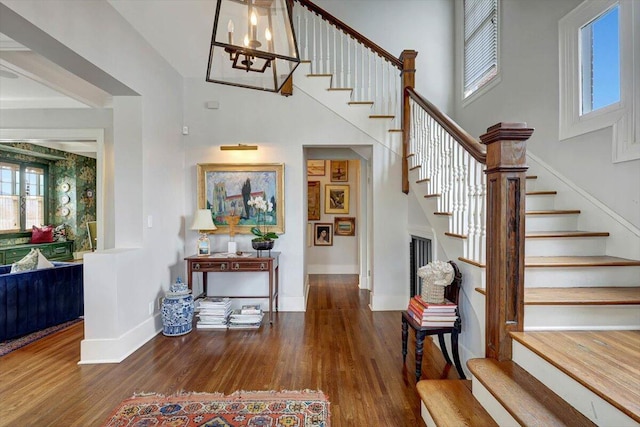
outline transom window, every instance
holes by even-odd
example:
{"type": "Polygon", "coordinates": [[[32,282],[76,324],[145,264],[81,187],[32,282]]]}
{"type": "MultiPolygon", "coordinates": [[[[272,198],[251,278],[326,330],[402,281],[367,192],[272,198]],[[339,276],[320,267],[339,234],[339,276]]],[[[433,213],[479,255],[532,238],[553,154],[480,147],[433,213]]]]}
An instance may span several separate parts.
{"type": "Polygon", "coordinates": [[[30,230],[33,225],[40,226],[45,224],[46,202],[46,176],[47,170],[46,166],[5,162],[0,162],[0,232],[14,232],[30,230]]]}

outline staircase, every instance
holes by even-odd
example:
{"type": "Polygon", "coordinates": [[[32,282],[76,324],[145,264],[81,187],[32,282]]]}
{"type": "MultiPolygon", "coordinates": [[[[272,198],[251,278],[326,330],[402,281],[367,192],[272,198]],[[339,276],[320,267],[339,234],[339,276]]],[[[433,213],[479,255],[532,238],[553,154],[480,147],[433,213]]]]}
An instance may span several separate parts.
{"type": "MultiPolygon", "coordinates": [[[[595,222],[582,220],[582,210],[564,208],[561,197],[554,188],[538,188],[538,178],[547,172],[541,170],[527,177],[525,251],[524,332],[512,332],[512,360],[500,361],[482,358],[484,351],[466,340],[467,346],[461,353],[473,378],[472,383],[452,380],[423,380],[416,385],[423,402],[422,412],[426,425],[455,426],[500,425],[635,426],[640,424],[640,260],[608,255],[607,247],[612,238],[608,230],[581,230],[578,224],[595,222]]],[[[432,115],[413,115],[410,120],[401,122],[394,107],[381,113],[375,101],[366,97],[373,91],[355,88],[346,71],[339,71],[349,54],[340,53],[334,64],[326,58],[331,56],[329,46],[341,37],[334,34],[335,28],[319,31],[320,39],[327,37],[324,49],[320,44],[318,56],[324,55],[327,65],[304,60],[294,74],[294,86],[367,134],[398,156],[405,154],[409,160],[410,197],[415,198],[448,258],[463,261],[465,303],[464,312],[484,316],[485,274],[485,200],[484,166],[477,161],[480,154],[459,148],[451,132],[461,132],[454,123],[431,131],[432,115]],[[408,152],[403,152],[402,123],[411,125],[411,141],[408,152]]],[[[463,323],[462,346],[466,345],[464,330],[478,333],[463,323]]],[[[298,39],[315,41],[315,36],[305,34],[298,39]]],[[[632,230],[634,242],[630,246],[637,245],[638,231],[632,230]]],[[[315,16],[314,27],[325,18],[315,16]]],[[[478,331],[484,333],[484,323],[478,331]]],[[[310,49],[300,48],[303,54],[310,49]]]]}

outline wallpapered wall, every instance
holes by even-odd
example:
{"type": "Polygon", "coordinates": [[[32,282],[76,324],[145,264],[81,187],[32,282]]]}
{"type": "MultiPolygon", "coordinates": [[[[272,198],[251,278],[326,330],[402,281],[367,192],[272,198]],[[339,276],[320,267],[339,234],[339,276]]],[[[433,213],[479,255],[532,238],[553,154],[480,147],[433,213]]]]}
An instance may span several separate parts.
{"type": "MultiPolygon", "coordinates": [[[[25,143],[6,144],[7,145],[34,152],[64,157],[64,160],[51,160],[39,157],[22,154],[0,151],[0,159],[47,164],[49,168],[49,207],[48,224],[56,225],[65,224],[67,239],[76,241],[74,251],[79,252],[91,250],[87,233],[86,222],[96,220],[96,160],[91,158],[36,145],[25,143]],[[69,202],[65,204],[64,195],[69,196],[69,202]],[[70,188],[65,192],[65,184],[70,188]]],[[[29,237],[0,240],[0,245],[11,245],[29,242],[29,237]]]]}

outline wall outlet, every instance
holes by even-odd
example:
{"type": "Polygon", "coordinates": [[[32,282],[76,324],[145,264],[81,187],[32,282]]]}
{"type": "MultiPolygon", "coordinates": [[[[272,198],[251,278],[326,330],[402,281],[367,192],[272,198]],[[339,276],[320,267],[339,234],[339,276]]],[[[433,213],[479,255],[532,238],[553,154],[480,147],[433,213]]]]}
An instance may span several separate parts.
{"type": "Polygon", "coordinates": [[[157,306],[158,310],[160,310],[162,306],[163,297],[159,297],[157,300],[157,306]]]}
{"type": "Polygon", "coordinates": [[[149,312],[149,315],[152,315],[154,312],[154,305],[152,300],[149,304],[148,308],[149,312]]]}

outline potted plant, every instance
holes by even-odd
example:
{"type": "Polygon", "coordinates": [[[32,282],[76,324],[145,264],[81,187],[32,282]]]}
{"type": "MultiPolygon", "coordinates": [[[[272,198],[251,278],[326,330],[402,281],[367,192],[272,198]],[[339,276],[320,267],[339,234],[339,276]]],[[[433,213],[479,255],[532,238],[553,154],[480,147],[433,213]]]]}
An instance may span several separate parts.
{"type": "Polygon", "coordinates": [[[279,237],[275,232],[269,231],[266,222],[266,214],[273,211],[273,203],[265,201],[262,196],[252,197],[247,204],[257,210],[257,218],[256,222],[257,226],[251,228],[251,233],[258,237],[252,239],[252,247],[257,250],[269,250],[273,248],[275,239],[279,237]]]}

